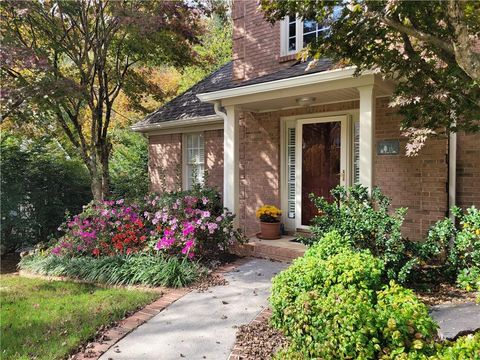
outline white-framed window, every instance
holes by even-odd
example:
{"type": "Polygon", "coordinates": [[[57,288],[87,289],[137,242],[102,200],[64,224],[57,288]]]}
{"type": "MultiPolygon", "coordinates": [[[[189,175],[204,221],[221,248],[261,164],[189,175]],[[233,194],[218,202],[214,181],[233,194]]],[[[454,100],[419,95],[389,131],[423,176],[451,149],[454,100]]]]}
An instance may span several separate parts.
{"type": "Polygon", "coordinates": [[[190,133],[184,135],[184,162],[183,160],[184,167],[183,171],[184,177],[184,189],[191,189],[194,184],[203,184],[204,178],[205,161],[204,138],[203,133],[190,133]]]}
{"type": "MultiPolygon", "coordinates": [[[[309,43],[317,39],[321,33],[329,31],[330,25],[326,22],[321,24],[313,20],[303,20],[292,16],[288,16],[282,20],[281,27],[281,56],[288,55],[297,53],[309,43]]],[[[340,14],[341,8],[336,8],[333,14],[333,18],[337,18],[340,14]]]]}

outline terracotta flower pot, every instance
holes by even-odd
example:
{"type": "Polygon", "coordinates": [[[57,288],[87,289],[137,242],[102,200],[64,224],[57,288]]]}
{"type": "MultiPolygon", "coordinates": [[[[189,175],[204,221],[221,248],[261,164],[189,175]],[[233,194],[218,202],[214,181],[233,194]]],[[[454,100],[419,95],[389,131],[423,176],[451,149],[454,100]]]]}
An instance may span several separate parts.
{"type": "Polygon", "coordinates": [[[271,223],[265,222],[260,222],[261,231],[259,235],[260,239],[271,240],[280,239],[281,236],[280,231],[280,226],[281,226],[280,222],[271,223]]]}

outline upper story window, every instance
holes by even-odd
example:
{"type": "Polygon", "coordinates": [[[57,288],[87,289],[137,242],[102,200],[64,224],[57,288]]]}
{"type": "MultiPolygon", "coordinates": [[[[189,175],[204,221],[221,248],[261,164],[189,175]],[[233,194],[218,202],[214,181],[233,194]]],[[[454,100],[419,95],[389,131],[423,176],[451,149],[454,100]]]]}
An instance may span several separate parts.
{"type": "Polygon", "coordinates": [[[203,134],[199,133],[189,134],[184,135],[184,167],[183,171],[184,175],[184,189],[191,189],[194,184],[203,184],[204,176],[204,139],[203,134]]]}
{"type": "MultiPolygon", "coordinates": [[[[282,21],[281,28],[281,56],[295,54],[303,48],[309,43],[317,39],[321,33],[323,33],[329,30],[330,26],[327,22],[321,23],[311,20],[303,20],[292,16],[288,16],[282,21]]],[[[338,18],[341,10],[340,8],[336,8],[333,13],[333,19],[338,18]]]]}

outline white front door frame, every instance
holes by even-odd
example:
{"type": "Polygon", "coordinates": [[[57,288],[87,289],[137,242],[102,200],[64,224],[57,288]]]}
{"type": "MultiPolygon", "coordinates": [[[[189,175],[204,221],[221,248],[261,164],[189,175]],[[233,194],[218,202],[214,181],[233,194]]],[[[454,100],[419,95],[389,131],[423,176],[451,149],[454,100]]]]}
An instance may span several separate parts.
{"type": "Polygon", "coordinates": [[[295,188],[296,212],[295,210],[296,226],[297,229],[308,229],[309,226],[302,225],[302,153],[303,125],[308,124],[332,122],[341,122],[341,139],[340,162],[340,185],[347,185],[350,181],[351,173],[349,163],[350,145],[351,141],[349,121],[348,116],[344,115],[340,115],[338,116],[331,116],[301,119],[296,122],[295,159],[296,168],[295,169],[295,188]]]}

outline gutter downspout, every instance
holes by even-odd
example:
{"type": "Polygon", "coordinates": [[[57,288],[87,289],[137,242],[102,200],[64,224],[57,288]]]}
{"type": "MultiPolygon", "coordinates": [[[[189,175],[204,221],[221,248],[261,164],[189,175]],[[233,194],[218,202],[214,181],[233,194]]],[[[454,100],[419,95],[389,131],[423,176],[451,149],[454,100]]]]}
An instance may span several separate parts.
{"type": "Polygon", "coordinates": [[[221,103],[220,101],[214,101],[214,109],[215,113],[223,118],[224,122],[227,120],[227,114],[220,109],[221,103]]]}
{"type": "Polygon", "coordinates": [[[450,132],[448,142],[448,214],[453,223],[455,219],[451,211],[451,207],[456,206],[456,170],[457,148],[457,133],[453,132],[450,132]]]}

